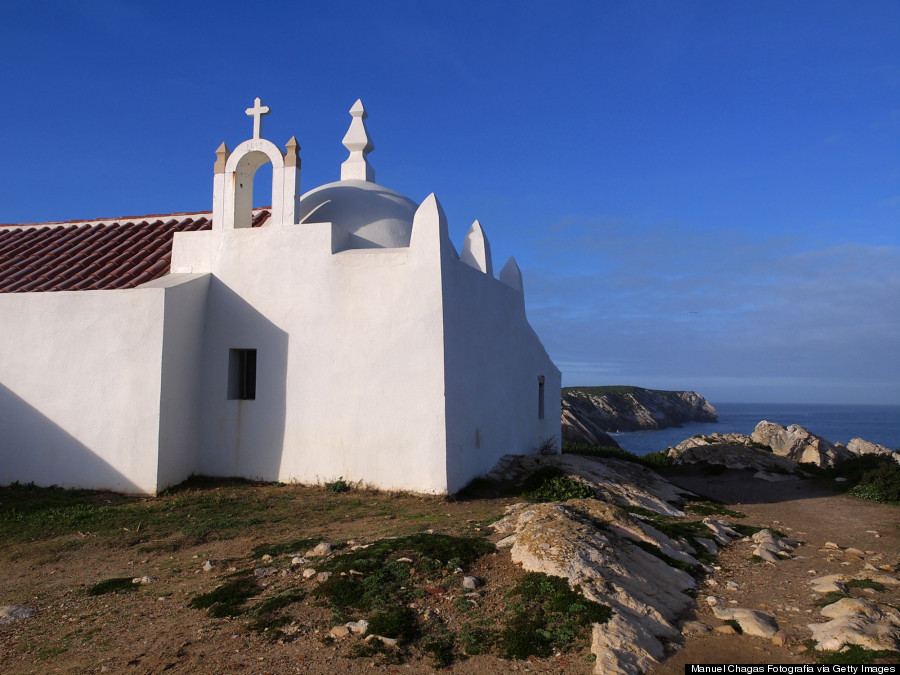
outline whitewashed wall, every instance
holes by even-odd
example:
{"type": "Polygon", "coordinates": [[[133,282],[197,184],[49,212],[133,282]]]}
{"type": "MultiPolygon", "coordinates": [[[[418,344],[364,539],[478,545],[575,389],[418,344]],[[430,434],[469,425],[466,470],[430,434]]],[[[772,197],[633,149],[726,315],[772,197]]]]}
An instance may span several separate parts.
{"type": "Polygon", "coordinates": [[[105,488],[125,492],[155,492],[157,488],[157,456],[160,389],[160,357],[162,352],[164,291],[88,291],[0,294],[0,484],[34,481],[37,485],[89,488],[105,488]]]}
{"type": "Polygon", "coordinates": [[[431,253],[428,240],[408,249],[364,249],[332,254],[332,229],[329,223],[214,232],[178,233],[174,241],[172,271],[213,272],[206,325],[198,472],[219,476],[239,475],[271,480],[314,482],[343,478],[380,487],[433,492],[446,491],[444,392],[440,267],[419,262],[431,253]],[[258,350],[256,400],[227,400],[228,350],[233,348],[258,350]]]}
{"type": "Polygon", "coordinates": [[[560,374],[527,321],[521,293],[467,265],[458,263],[444,266],[444,329],[446,349],[447,413],[448,440],[447,444],[448,488],[450,492],[460,489],[475,476],[487,473],[504,454],[532,454],[545,439],[560,448],[560,374]],[[539,376],[544,376],[544,419],[538,416],[539,376]]]}

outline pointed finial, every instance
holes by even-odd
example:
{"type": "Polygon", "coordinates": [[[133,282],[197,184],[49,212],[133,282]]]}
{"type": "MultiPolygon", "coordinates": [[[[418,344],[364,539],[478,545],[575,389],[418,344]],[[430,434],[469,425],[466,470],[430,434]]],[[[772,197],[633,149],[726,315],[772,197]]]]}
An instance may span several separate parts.
{"type": "Polygon", "coordinates": [[[230,155],[230,151],[225,142],[222,142],[216,151],[216,156],[217,158],[214,167],[214,173],[224,173],[227,161],[230,155]]]}
{"type": "Polygon", "coordinates": [[[287,151],[285,158],[285,166],[299,166],[300,163],[298,155],[300,148],[299,144],[294,136],[292,136],[285,146],[287,151]]]}
{"type": "Polygon", "coordinates": [[[374,145],[368,135],[364,120],[368,117],[367,112],[359,98],[350,110],[352,120],[349,128],[342,141],[343,145],[350,151],[350,155],[341,166],[341,180],[356,179],[375,182],[374,170],[369,164],[366,156],[374,149],[374,145]]]}
{"type": "Polygon", "coordinates": [[[260,98],[256,96],[254,106],[245,110],[246,114],[254,118],[252,139],[257,139],[261,138],[262,128],[262,116],[270,113],[270,109],[266,106],[263,105],[260,98]]]}

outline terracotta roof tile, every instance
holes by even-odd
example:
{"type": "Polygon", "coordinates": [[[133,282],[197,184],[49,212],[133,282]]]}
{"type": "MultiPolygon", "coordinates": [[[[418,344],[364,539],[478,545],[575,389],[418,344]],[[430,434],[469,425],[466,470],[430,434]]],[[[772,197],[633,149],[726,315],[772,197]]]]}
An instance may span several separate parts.
{"type": "MultiPolygon", "coordinates": [[[[166,215],[110,221],[78,221],[21,226],[0,224],[0,292],[16,292],[131,288],[163,276],[169,272],[174,232],[211,230],[211,214],[207,213],[166,215]]],[[[261,226],[269,217],[268,209],[254,212],[253,227],[261,226]]]]}

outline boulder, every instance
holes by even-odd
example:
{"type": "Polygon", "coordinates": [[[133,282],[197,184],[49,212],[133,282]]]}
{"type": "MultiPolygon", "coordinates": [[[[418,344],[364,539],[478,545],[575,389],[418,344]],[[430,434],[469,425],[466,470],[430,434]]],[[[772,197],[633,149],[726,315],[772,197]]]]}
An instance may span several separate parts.
{"type": "Polygon", "coordinates": [[[520,481],[540,469],[549,466],[557,467],[569,476],[587,483],[597,494],[598,498],[622,506],[640,507],[668,516],[682,517],[685,513],[674,505],[683,499],[684,490],[671,484],[655,472],[634,462],[609,458],[600,460],[587,456],[571,454],[562,454],[549,456],[529,455],[505,455],[489,473],[486,478],[503,482],[520,481]]]}
{"type": "Polygon", "coordinates": [[[0,606],[0,624],[10,623],[33,616],[35,614],[35,610],[21,606],[11,605],[7,605],[5,606],[0,606]]]}
{"type": "Polygon", "coordinates": [[[857,645],[866,649],[900,651],[900,612],[891,607],[856,598],[844,598],[823,608],[820,613],[830,620],[825,623],[809,624],[813,639],[817,641],[816,650],[839,650],[844,645],[857,645]]]}
{"type": "Polygon", "coordinates": [[[646,672],[664,653],[663,641],[677,638],[681,632],[673,623],[694,603],[688,592],[695,588],[695,580],[684,571],[673,567],[635,542],[658,549],[661,553],[700,565],[690,554],[686,543],[673,540],[619,507],[592,499],[575,499],[562,502],[511,505],[505,517],[493,525],[511,547],[511,558],[528,570],[565,578],[587,598],[613,608],[613,616],[607,623],[594,625],[592,650],[597,657],[596,672],[631,674],[646,672]]]}
{"type": "Polygon", "coordinates": [[[763,420],[756,427],[750,437],[752,441],[770,447],[775,455],[787,458],[800,463],[810,463],[820,467],[828,467],[849,459],[852,455],[845,445],[831,443],[825,439],[810,432],[801,426],[793,425],[786,427],[776,423],[763,420]]]}
{"type": "Polygon", "coordinates": [[[674,464],[691,464],[702,463],[720,465],[732,470],[751,470],[765,474],[762,478],[773,475],[785,476],[799,472],[799,468],[795,462],[787,458],[778,456],[767,450],[754,446],[748,437],[739,434],[713,435],[707,436],[699,436],[687,439],[678,444],[675,448],[669,448],[668,456],[674,459],[674,464]]]}
{"type": "Polygon", "coordinates": [[[714,616],[723,621],[736,621],[740,627],[743,634],[767,638],[772,638],[778,631],[778,627],[774,617],[763,612],[744,608],[725,608],[717,606],[713,608],[714,616]]]}

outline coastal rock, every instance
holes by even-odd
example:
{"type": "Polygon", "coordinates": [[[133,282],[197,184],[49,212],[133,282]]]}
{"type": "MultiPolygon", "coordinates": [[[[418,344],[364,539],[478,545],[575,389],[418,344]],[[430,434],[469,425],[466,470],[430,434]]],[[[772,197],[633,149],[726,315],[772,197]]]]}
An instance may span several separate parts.
{"type": "Polygon", "coordinates": [[[511,558],[527,570],[565,578],[587,598],[613,608],[613,616],[607,623],[594,625],[592,650],[597,657],[596,672],[634,674],[647,671],[664,654],[663,640],[672,640],[682,633],[673,623],[694,602],[688,592],[695,588],[695,581],[688,573],[668,565],[664,560],[645,549],[655,550],[693,565],[699,565],[686,542],[673,540],[618,506],[591,499],[575,499],[567,501],[538,504],[516,504],[509,507],[507,515],[492,526],[511,547],[511,558]]]}
{"type": "Polygon", "coordinates": [[[819,612],[825,617],[831,619],[825,623],[807,625],[812,631],[812,638],[817,641],[816,650],[838,650],[844,645],[855,645],[872,650],[900,650],[900,612],[891,607],[856,598],[845,598],[826,606],[819,612]]]}
{"type": "Polygon", "coordinates": [[[596,445],[616,445],[615,441],[605,434],[620,431],[654,430],[677,426],[690,422],[715,422],[719,418],[715,408],[696,392],[657,391],[635,387],[583,387],[564,389],[562,399],[562,426],[563,440],[590,443],[596,445]]]}
{"type": "Polygon", "coordinates": [[[869,442],[859,438],[852,438],[846,447],[848,451],[856,455],[883,455],[891,457],[900,464],[900,451],[895,451],[885,446],[869,442]]]}
{"type": "Polygon", "coordinates": [[[569,476],[586,483],[594,490],[598,498],[617,505],[646,508],[663,515],[680,517],[685,514],[673,504],[681,501],[684,490],[677,488],[655,472],[634,462],[607,458],[600,461],[588,456],[567,454],[545,456],[533,455],[508,455],[503,457],[487,476],[488,479],[504,482],[518,482],[540,469],[552,465],[569,476]]]}
{"type": "Polygon", "coordinates": [[[795,424],[785,427],[779,424],[763,420],[756,427],[750,437],[752,441],[770,447],[775,455],[787,458],[800,463],[810,463],[820,467],[829,467],[851,458],[852,455],[845,445],[831,443],[825,439],[810,432],[803,427],[795,424]]]}
{"type": "Polygon", "coordinates": [[[668,451],[668,456],[673,459],[675,464],[693,464],[702,463],[720,465],[732,470],[751,470],[769,475],[785,476],[800,472],[796,462],[784,457],[777,456],[770,451],[754,446],[752,440],[740,434],[713,434],[709,436],[698,436],[687,439],[668,451]]]}

